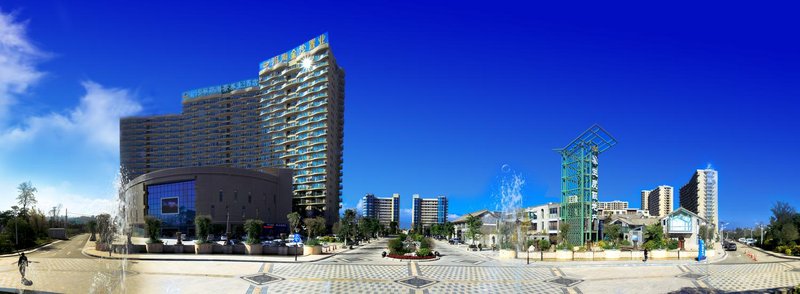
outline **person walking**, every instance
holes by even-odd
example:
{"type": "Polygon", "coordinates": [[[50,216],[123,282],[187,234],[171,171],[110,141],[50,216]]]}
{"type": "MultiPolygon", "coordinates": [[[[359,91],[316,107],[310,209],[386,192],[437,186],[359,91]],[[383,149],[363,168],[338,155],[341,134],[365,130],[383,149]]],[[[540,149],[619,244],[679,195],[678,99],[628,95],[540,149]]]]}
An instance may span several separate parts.
{"type": "Polygon", "coordinates": [[[18,260],[17,265],[22,278],[23,284],[25,280],[26,270],[29,263],[29,262],[27,258],[24,253],[25,252],[22,252],[18,260]]]}
{"type": "Polygon", "coordinates": [[[644,248],[644,258],[643,262],[646,262],[648,259],[648,248],[644,248]]]}

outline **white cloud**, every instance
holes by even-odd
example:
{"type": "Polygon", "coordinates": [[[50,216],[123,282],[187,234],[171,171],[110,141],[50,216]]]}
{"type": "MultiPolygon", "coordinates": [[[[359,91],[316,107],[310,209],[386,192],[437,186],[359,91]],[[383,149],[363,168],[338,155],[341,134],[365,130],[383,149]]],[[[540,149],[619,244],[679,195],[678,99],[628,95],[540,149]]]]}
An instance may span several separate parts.
{"type": "Polygon", "coordinates": [[[410,218],[411,217],[413,212],[412,209],[408,208],[406,209],[402,209],[400,210],[401,216],[406,216],[410,218]]]}
{"type": "Polygon", "coordinates": [[[14,14],[6,14],[0,11],[0,127],[7,117],[9,107],[17,102],[16,97],[21,94],[23,94],[45,74],[36,69],[36,65],[37,61],[47,56],[29,40],[26,33],[27,27],[27,22],[17,22],[14,14]]]}
{"type": "Polygon", "coordinates": [[[448,220],[451,221],[458,219],[461,216],[457,214],[448,214],[448,220]]]}
{"type": "Polygon", "coordinates": [[[356,206],[356,208],[357,214],[362,215],[365,213],[365,204],[363,200],[363,198],[360,198],[356,206]]]}
{"type": "Polygon", "coordinates": [[[111,183],[119,165],[119,117],[138,114],[143,109],[130,90],[106,87],[92,81],[81,82],[86,94],[80,97],[49,97],[43,101],[56,99],[63,100],[70,98],[76,102],[73,107],[50,113],[33,114],[26,117],[10,113],[11,106],[22,102],[29,91],[45,74],[37,69],[37,65],[49,55],[36,47],[27,35],[27,22],[17,21],[14,14],[7,14],[0,11],[0,195],[10,195],[0,197],[0,209],[6,209],[15,204],[16,187],[20,182],[31,180],[38,189],[38,207],[45,211],[60,203],[72,213],[91,214],[113,211],[116,207],[116,199],[111,183]]]}
{"type": "Polygon", "coordinates": [[[40,136],[49,136],[53,134],[59,134],[63,137],[75,137],[80,141],[85,142],[90,148],[115,153],[119,151],[119,118],[136,114],[142,110],[142,106],[136,101],[128,89],[108,88],[91,81],[81,83],[87,93],[80,100],[80,104],[64,114],[54,113],[42,116],[34,116],[26,118],[22,124],[3,131],[0,137],[7,147],[29,142],[40,136]]]}
{"type": "MultiPolygon", "coordinates": [[[[73,191],[75,188],[68,182],[62,182],[57,185],[47,186],[42,186],[33,181],[33,183],[37,190],[35,197],[37,201],[35,207],[48,214],[52,207],[62,204],[70,216],[81,216],[94,215],[102,213],[112,213],[116,211],[117,203],[112,197],[104,198],[100,198],[90,197],[73,191]]],[[[15,197],[9,197],[0,203],[0,208],[3,210],[10,209],[11,206],[16,205],[17,184],[13,184],[9,182],[1,182],[0,187],[4,193],[15,197]]],[[[61,215],[66,212],[62,208],[61,215]]]]}

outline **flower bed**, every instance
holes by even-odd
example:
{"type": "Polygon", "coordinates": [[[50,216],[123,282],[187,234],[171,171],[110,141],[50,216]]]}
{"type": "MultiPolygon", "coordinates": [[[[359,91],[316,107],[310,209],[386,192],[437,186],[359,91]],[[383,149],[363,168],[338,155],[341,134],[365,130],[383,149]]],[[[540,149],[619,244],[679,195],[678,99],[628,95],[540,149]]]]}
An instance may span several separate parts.
{"type": "Polygon", "coordinates": [[[436,257],[432,255],[430,256],[411,256],[392,254],[390,254],[386,256],[388,257],[398,259],[421,260],[419,259],[432,259],[436,257]]]}

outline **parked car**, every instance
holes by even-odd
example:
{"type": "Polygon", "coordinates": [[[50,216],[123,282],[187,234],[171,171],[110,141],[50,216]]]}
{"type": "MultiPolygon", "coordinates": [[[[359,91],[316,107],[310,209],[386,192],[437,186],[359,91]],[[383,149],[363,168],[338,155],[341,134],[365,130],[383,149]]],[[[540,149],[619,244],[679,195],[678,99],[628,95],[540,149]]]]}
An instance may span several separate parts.
{"type": "Polygon", "coordinates": [[[449,244],[457,245],[459,244],[463,244],[463,241],[458,238],[454,238],[449,240],[449,244]]]}
{"type": "Polygon", "coordinates": [[[732,242],[726,242],[723,246],[726,251],[735,251],[737,250],[737,246],[736,243],[732,242]]]}
{"type": "Polygon", "coordinates": [[[749,246],[753,245],[755,243],[755,239],[751,238],[747,238],[744,243],[749,246]]]}
{"type": "Polygon", "coordinates": [[[746,239],[744,238],[740,238],[739,237],[738,242],[743,243],[747,242],[746,241],[746,239]]]}

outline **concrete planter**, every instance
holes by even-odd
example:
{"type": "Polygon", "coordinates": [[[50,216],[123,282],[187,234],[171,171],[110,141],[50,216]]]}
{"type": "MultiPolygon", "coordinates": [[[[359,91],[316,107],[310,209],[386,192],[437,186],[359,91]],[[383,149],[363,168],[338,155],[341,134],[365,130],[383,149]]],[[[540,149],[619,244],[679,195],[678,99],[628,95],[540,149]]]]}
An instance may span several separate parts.
{"type": "Polygon", "coordinates": [[[573,252],[568,250],[557,250],[556,253],[556,259],[559,260],[571,260],[573,257],[573,252]]]}
{"type": "Polygon", "coordinates": [[[280,247],[272,246],[267,246],[262,248],[262,254],[273,255],[277,255],[278,253],[278,248],[280,247]]]}
{"type": "Polygon", "coordinates": [[[649,253],[649,258],[656,259],[666,259],[667,257],[667,251],[663,249],[657,249],[659,250],[654,250],[650,252],[649,253]]]}
{"type": "Polygon", "coordinates": [[[146,246],[147,253],[163,253],[163,246],[165,246],[161,243],[147,243],[146,246]]]}
{"type": "Polygon", "coordinates": [[[317,245],[315,246],[303,246],[303,255],[321,255],[322,253],[322,247],[321,245],[317,245]]]}
{"type": "Polygon", "coordinates": [[[556,259],[556,252],[543,252],[545,253],[540,253],[540,255],[539,257],[543,259],[556,259]]]}
{"type": "Polygon", "coordinates": [[[278,251],[278,255],[288,255],[288,248],[290,247],[284,246],[279,246],[281,247],[276,247],[278,248],[277,253],[278,251]]]}
{"type": "Polygon", "coordinates": [[[621,251],[619,250],[605,250],[604,253],[605,254],[604,258],[613,260],[620,259],[621,253],[621,251]]]}
{"type": "Polygon", "coordinates": [[[499,252],[499,258],[502,260],[507,260],[516,259],[517,255],[517,254],[516,250],[505,249],[501,249],[499,252]]]}
{"type": "Polygon", "coordinates": [[[245,244],[245,250],[247,255],[261,255],[263,251],[263,246],[260,244],[245,244]]]}
{"type": "Polygon", "coordinates": [[[182,254],[184,251],[184,246],[182,245],[174,245],[173,247],[173,251],[171,251],[175,253],[182,254]]]}
{"type": "Polygon", "coordinates": [[[200,244],[196,244],[194,245],[195,249],[195,254],[212,254],[213,250],[214,244],[208,243],[202,243],[200,244]]]}

